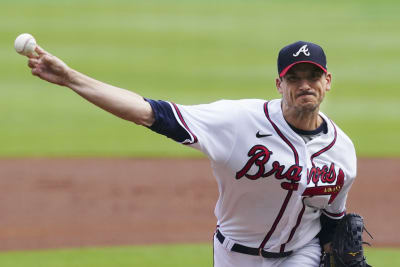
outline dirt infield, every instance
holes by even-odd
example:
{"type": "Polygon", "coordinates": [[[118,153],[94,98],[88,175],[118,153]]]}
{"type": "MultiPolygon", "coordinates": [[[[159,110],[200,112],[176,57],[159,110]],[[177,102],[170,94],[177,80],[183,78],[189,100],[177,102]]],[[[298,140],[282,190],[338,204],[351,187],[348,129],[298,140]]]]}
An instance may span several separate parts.
{"type": "MultiPolygon", "coordinates": [[[[159,243],[210,242],[216,221],[213,211],[217,197],[217,187],[207,159],[10,159],[1,159],[0,164],[0,250],[10,250],[89,246],[148,244],[159,243]]],[[[359,164],[359,176],[350,194],[348,202],[348,210],[357,212],[364,216],[367,228],[375,238],[373,244],[377,246],[400,246],[400,235],[398,228],[400,221],[398,209],[400,181],[397,176],[400,172],[400,159],[360,159],[359,164]]]]}

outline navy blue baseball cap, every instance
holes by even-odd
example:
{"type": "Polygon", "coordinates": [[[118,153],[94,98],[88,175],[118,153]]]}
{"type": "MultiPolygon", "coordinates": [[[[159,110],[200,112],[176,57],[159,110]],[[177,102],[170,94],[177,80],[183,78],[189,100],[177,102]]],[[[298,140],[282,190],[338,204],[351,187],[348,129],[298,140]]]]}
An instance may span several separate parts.
{"type": "Polygon", "coordinates": [[[279,53],[277,62],[278,66],[278,73],[280,77],[284,76],[290,68],[299,63],[310,63],[315,65],[322,69],[326,74],[327,70],[327,65],[326,56],[322,48],[318,45],[310,42],[299,41],[288,45],[281,49],[279,53]]]}

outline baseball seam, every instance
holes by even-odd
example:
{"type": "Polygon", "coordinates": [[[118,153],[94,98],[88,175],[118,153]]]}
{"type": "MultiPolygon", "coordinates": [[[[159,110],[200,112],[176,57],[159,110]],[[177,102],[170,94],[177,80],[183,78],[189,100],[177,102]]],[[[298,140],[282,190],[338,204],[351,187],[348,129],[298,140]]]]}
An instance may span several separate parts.
{"type": "Polygon", "coordinates": [[[32,38],[28,38],[25,42],[23,47],[21,51],[18,52],[20,53],[24,53],[26,47],[28,43],[31,39],[32,38]]]}

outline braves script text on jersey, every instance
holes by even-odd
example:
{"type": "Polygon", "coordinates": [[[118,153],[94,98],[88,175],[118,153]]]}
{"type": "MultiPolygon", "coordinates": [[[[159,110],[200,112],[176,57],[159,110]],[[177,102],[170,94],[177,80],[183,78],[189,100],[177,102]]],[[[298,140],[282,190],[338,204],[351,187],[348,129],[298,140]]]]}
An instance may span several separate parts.
{"type": "Polygon", "coordinates": [[[266,101],[262,100],[240,100],[234,101],[224,100],[204,105],[186,106],[160,101],[148,100],[155,111],[156,122],[153,126],[154,130],[200,150],[206,154],[211,161],[213,172],[217,180],[220,195],[215,209],[219,230],[232,244],[237,243],[249,247],[262,248],[269,252],[277,252],[294,251],[304,246],[313,240],[321,229],[319,219],[322,212],[329,217],[338,218],[344,216],[347,193],[356,175],[356,159],[354,147],[350,139],[328,118],[324,114],[319,112],[327,126],[327,132],[306,143],[288,124],[284,119],[281,108],[281,100],[266,101]]]}

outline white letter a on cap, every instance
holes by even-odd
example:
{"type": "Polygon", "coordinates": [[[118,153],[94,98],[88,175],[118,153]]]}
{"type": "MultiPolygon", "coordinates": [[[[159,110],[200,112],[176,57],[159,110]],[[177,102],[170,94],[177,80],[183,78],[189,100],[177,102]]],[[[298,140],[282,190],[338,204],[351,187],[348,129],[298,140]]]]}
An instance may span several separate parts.
{"type": "Polygon", "coordinates": [[[305,56],[310,56],[310,52],[308,50],[307,45],[303,45],[295,54],[292,55],[295,57],[299,56],[299,55],[301,52],[304,53],[305,56]]]}

